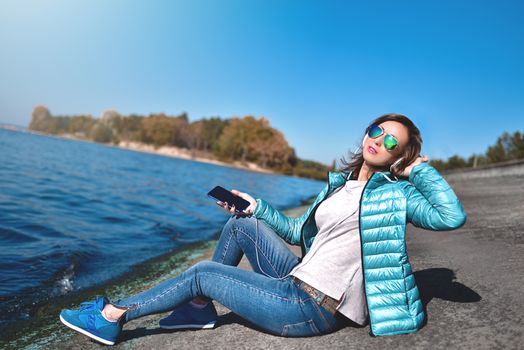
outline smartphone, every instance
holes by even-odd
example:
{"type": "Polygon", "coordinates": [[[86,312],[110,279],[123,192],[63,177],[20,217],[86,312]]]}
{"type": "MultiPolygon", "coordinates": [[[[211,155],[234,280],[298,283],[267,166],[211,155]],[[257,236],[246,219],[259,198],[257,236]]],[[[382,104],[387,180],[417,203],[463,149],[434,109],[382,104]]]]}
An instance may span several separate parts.
{"type": "Polygon", "coordinates": [[[230,209],[234,204],[236,212],[241,212],[247,208],[251,204],[247,200],[235,195],[231,192],[220,186],[217,186],[207,193],[208,196],[217,200],[223,203],[227,202],[230,209]]]}

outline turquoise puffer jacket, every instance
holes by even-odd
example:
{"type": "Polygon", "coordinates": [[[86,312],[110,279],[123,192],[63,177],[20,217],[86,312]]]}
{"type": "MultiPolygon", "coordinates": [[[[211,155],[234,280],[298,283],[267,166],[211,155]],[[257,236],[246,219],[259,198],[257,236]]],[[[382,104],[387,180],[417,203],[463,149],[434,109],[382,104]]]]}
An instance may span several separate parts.
{"type": "MultiPolygon", "coordinates": [[[[408,179],[392,180],[390,172],[377,172],[367,181],[360,199],[360,231],[363,273],[370,325],[370,334],[378,336],[408,333],[417,331],[423,324],[425,314],[407,254],[405,236],[406,223],[410,222],[415,226],[430,230],[449,230],[461,227],[466,222],[466,214],[459,200],[445,179],[429,163],[422,163],[413,167],[408,179]]],[[[301,217],[291,218],[274,209],[263,199],[256,199],[257,204],[253,215],[262,220],[287,242],[293,245],[301,245],[303,256],[307,253],[318,231],[315,222],[315,211],[322,201],[350,178],[351,173],[330,171],[328,183],[301,217]]]]}

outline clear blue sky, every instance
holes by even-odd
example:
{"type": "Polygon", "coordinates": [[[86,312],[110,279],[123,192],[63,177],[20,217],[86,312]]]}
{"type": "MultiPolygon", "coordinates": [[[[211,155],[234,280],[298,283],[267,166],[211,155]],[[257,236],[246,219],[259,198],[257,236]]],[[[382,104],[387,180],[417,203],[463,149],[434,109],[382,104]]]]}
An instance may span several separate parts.
{"type": "Polygon", "coordinates": [[[33,1],[3,0],[0,4],[0,122],[27,126],[34,105],[47,105],[52,114],[91,114],[98,117],[106,110],[114,109],[123,114],[162,112],[173,115],[187,111],[190,121],[213,116],[225,118],[248,115],[267,117],[275,128],[281,130],[301,158],[330,163],[354,148],[368,122],[381,114],[395,112],[408,115],[420,128],[424,139],[423,152],[431,158],[446,158],[456,153],[465,157],[484,151],[504,131],[524,130],[524,8],[523,1],[302,1],[266,0],[210,1],[33,1]]]}

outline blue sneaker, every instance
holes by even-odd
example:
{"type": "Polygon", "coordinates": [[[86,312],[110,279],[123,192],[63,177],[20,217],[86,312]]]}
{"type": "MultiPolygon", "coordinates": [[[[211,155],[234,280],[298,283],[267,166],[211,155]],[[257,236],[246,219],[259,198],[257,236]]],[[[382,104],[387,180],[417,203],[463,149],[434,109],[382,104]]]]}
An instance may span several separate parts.
{"type": "Polygon", "coordinates": [[[95,301],[81,303],[79,310],[72,310],[64,309],[60,314],[60,319],[63,324],[70,328],[106,345],[114,345],[118,336],[122,329],[122,324],[120,321],[116,322],[112,322],[108,321],[102,316],[101,312],[106,304],[109,302],[107,298],[103,297],[97,297],[95,301]]]}
{"type": "Polygon", "coordinates": [[[204,308],[200,309],[192,306],[190,301],[187,303],[182,305],[177,308],[168,316],[159,321],[160,327],[164,329],[210,329],[214,328],[217,318],[217,312],[212,302],[209,302],[204,308]]]}

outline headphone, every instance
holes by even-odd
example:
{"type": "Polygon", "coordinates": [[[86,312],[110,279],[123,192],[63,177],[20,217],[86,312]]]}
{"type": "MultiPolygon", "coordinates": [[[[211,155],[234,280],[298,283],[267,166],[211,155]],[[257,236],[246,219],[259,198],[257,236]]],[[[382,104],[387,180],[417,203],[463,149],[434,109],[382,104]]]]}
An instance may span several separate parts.
{"type": "Polygon", "coordinates": [[[368,137],[367,132],[364,136],[362,143],[362,147],[364,147],[364,143],[365,143],[368,137]]]}
{"type": "Polygon", "coordinates": [[[405,157],[400,157],[400,158],[390,165],[390,172],[391,170],[391,169],[395,167],[397,164],[397,163],[401,162],[404,158],[405,157]]]}

